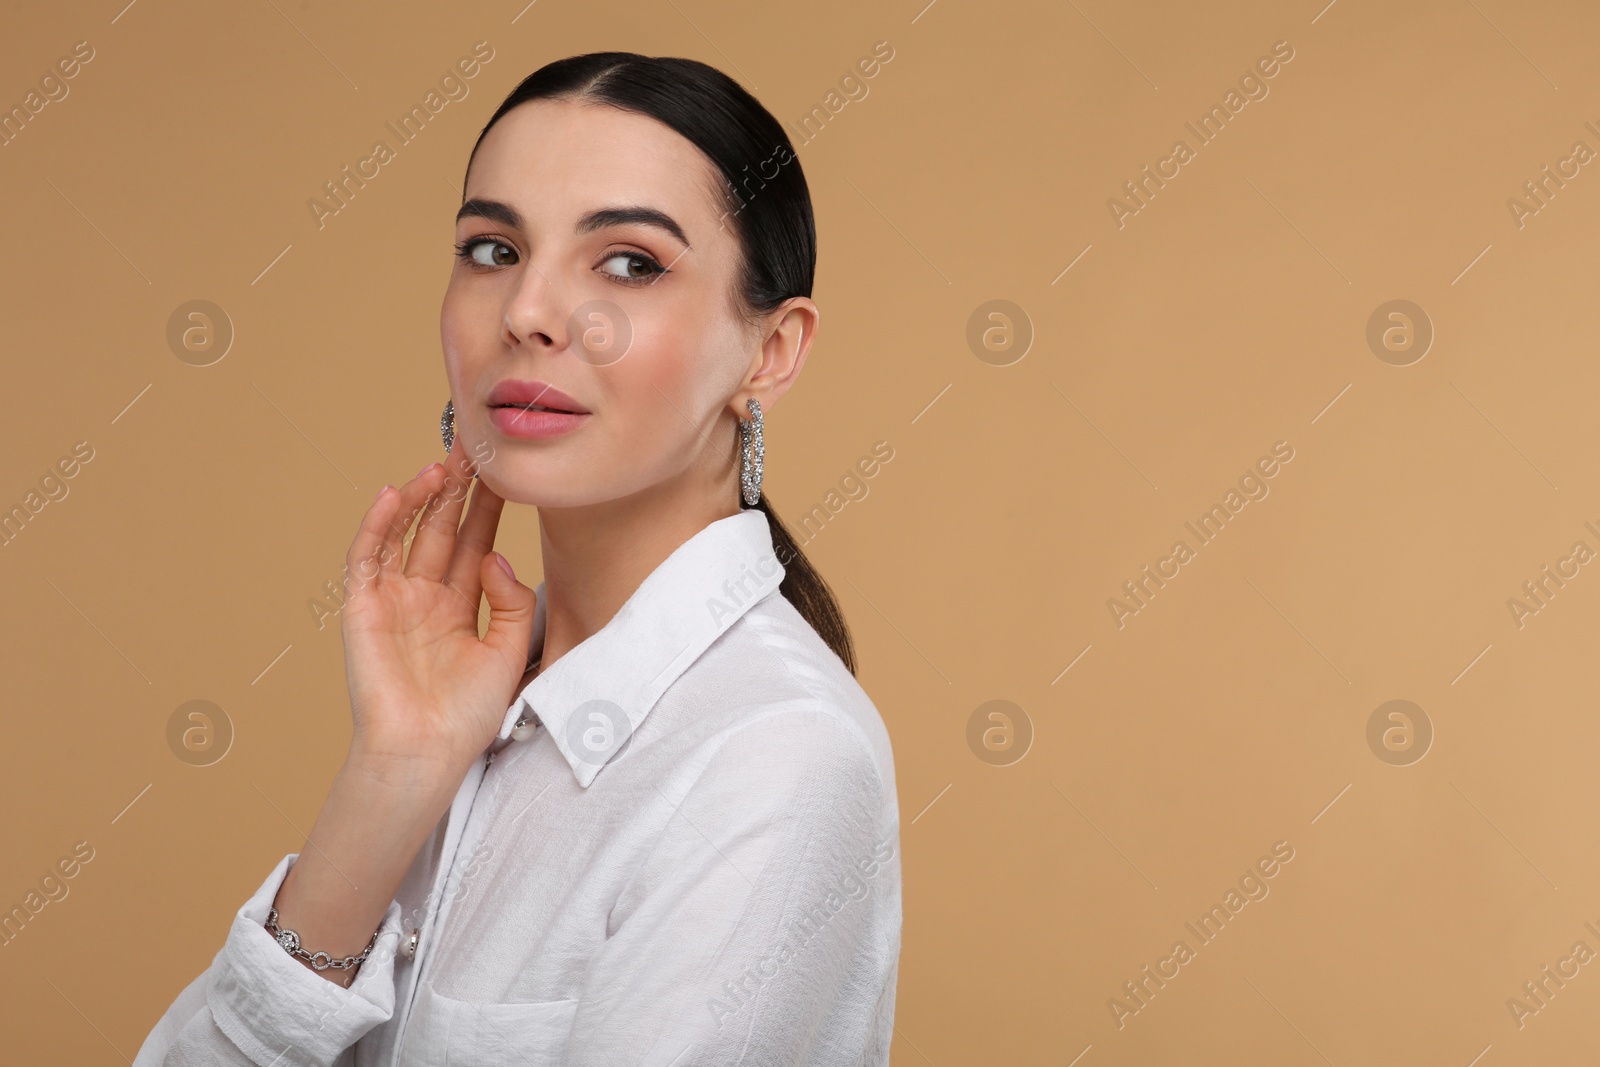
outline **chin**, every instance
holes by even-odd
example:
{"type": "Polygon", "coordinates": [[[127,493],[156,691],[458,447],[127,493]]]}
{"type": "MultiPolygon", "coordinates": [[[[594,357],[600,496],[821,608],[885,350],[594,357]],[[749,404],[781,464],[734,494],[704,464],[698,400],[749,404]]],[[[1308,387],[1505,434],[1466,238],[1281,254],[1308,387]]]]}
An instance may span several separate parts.
{"type": "Polygon", "coordinates": [[[495,462],[480,464],[478,478],[507,503],[549,508],[570,507],[594,502],[591,493],[575,493],[569,488],[574,485],[589,485],[593,480],[550,472],[548,462],[532,457],[514,457],[510,449],[500,449],[495,462]]]}
{"type": "Polygon", "coordinates": [[[549,506],[549,491],[544,491],[543,480],[517,476],[515,472],[507,469],[505,463],[481,465],[477,477],[506,502],[531,506],[549,506]]]}

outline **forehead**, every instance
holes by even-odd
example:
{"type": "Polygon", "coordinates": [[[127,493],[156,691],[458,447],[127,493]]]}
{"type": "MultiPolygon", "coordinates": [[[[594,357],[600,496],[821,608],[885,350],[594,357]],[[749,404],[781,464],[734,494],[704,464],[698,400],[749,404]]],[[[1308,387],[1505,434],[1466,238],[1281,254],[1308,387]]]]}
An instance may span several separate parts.
{"type": "Polygon", "coordinates": [[[483,138],[469,170],[465,195],[504,201],[517,208],[531,227],[569,233],[573,220],[596,207],[648,206],[671,214],[684,229],[694,248],[709,251],[722,229],[719,221],[727,207],[717,192],[724,182],[715,165],[682,135],[649,116],[617,108],[568,100],[538,100],[520,104],[503,115],[483,138]]]}

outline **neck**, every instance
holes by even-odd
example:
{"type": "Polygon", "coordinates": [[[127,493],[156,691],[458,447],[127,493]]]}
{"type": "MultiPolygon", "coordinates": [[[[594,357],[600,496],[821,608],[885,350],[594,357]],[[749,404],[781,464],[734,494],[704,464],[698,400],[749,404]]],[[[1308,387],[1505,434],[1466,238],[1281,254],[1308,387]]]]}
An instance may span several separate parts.
{"type": "Polygon", "coordinates": [[[714,487],[695,485],[693,470],[626,497],[582,507],[538,508],[544,583],[545,621],[541,672],[548,670],[560,657],[605,626],[640,585],[672,552],[712,522],[739,513],[736,470],[731,490],[721,477],[714,487]]]}

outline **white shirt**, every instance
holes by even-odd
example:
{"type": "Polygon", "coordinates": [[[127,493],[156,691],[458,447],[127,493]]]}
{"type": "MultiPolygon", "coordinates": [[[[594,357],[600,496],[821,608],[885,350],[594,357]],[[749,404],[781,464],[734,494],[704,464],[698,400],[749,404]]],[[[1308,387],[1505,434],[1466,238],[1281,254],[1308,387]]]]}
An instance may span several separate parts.
{"type": "MultiPolygon", "coordinates": [[[[134,1065],[558,1065],[888,1064],[901,929],[901,877],[896,789],[888,734],[872,702],[838,658],[778,589],[783,576],[764,513],[751,508],[705,526],[653,571],[606,626],[537,675],[516,697],[495,742],[464,779],[449,811],[422,848],[384,916],[375,947],[348,990],[314,974],[280,947],[262,923],[296,853],[285,856],[240,911],[211,966],[182,991],[144,1042],[134,1065]],[[525,712],[539,720],[530,737],[510,738],[525,712]],[[417,930],[414,958],[404,947],[417,930]]],[[[542,648],[546,616],[541,582],[530,650],[542,648]]]]}

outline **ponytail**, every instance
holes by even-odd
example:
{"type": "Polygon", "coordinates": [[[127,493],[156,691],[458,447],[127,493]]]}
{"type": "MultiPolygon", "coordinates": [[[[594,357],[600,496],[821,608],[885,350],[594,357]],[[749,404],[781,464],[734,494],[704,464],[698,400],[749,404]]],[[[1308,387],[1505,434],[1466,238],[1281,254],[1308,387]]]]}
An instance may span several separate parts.
{"type": "Polygon", "coordinates": [[[840,659],[854,677],[857,667],[851,637],[840,608],[829,587],[804,554],[762,493],[756,505],[767,517],[776,556],[785,569],[785,575],[779,587],[780,591],[840,659]]]}

